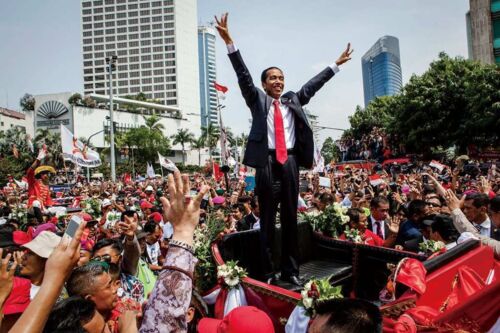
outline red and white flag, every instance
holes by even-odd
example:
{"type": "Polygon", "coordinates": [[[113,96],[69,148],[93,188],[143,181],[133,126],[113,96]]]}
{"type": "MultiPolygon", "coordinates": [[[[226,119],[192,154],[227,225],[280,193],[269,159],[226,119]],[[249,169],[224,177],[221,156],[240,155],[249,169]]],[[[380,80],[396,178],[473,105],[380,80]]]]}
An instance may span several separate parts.
{"type": "Polygon", "coordinates": [[[225,94],[228,90],[229,89],[225,86],[221,85],[216,82],[214,82],[214,86],[217,92],[217,94],[219,99],[225,99],[225,94]]]}
{"type": "Polygon", "coordinates": [[[175,165],[175,163],[168,159],[163,156],[158,152],[159,162],[161,166],[168,170],[173,172],[178,171],[178,169],[175,165]]]}
{"type": "Polygon", "coordinates": [[[384,181],[381,177],[380,175],[373,175],[369,176],[370,183],[372,186],[376,186],[381,184],[385,182],[384,181]]]}
{"type": "Polygon", "coordinates": [[[438,162],[439,161],[432,160],[429,165],[432,167],[433,167],[439,170],[439,172],[442,172],[446,167],[447,166],[438,162]]]}

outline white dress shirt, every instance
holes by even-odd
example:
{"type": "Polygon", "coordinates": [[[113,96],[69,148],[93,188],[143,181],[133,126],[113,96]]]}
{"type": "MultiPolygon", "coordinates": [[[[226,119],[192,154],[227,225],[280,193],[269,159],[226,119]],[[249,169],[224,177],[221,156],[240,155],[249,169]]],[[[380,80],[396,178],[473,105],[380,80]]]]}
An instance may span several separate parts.
{"type": "MultiPolygon", "coordinates": [[[[488,216],[484,222],[480,224],[481,228],[480,231],[479,231],[482,236],[490,237],[491,235],[491,222],[489,217],[488,216]]],[[[477,224],[473,224],[475,225],[473,226],[477,228],[477,224]]]]}
{"type": "MultiPolygon", "coordinates": [[[[374,223],[378,221],[374,219],[373,216],[370,216],[372,228],[372,232],[378,236],[377,225],[374,223]]],[[[385,241],[385,221],[382,220],[377,222],[380,222],[380,234],[384,237],[382,237],[385,241]]]]}
{"type": "MultiPolygon", "coordinates": [[[[279,106],[283,120],[283,124],[285,135],[286,149],[293,149],[295,145],[295,118],[293,113],[288,106],[283,104],[279,101],[280,102],[279,106]]],[[[273,103],[271,103],[267,117],[267,123],[268,149],[275,149],[275,142],[274,111],[275,107],[273,103]]],[[[239,49],[233,44],[228,44],[227,46],[228,54],[234,53],[239,49]]],[[[339,72],[338,66],[334,63],[329,66],[335,74],[339,72]]]]}

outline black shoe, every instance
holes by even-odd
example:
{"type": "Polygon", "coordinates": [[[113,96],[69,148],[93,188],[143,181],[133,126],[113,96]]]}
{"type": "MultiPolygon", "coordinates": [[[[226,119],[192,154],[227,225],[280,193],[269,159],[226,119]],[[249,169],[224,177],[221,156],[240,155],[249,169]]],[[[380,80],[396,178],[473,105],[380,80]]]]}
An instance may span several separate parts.
{"type": "Polygon", "coordinates": [[[283,277],[282,275],[281,280],[284,281],[285,281],[297,286],[304,286],[305,283],[299,276],[294,275],[287,277],[283,277]]]}

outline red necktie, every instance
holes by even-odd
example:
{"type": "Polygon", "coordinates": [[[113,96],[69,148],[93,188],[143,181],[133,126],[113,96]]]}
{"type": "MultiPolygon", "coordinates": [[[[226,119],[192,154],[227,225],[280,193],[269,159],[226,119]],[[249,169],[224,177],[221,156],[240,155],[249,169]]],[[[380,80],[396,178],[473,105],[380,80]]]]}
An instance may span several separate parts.
{"type": "Polygon", "coordinates": [[[376,233],[378,237],[381,237],[379,238],[384,239],[381,228],[381,224],[378,220],[377,222],[376,220],[375,225],[377,229],[376,233]]]}
{"type": "Polygon", "coordinates": [[[273,100],[274,108],[274,117],[275,141],[276,159],[280,164],[284,164],[287,159],[287,152],[285,138],[284,128],[283,124],[283,120],[278,100],[273,100]]]}

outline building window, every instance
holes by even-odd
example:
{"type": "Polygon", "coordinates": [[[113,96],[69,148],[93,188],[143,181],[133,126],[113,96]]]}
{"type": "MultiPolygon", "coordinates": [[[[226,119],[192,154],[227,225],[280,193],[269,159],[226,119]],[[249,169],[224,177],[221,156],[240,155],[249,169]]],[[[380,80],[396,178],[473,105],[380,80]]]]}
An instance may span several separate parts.
{"type": "Polygon", "coordinates": [[[141,61],[150,61],[151,59],[151,55],[142,55],[141,57],[141,61]]]}
{"type": "Polygon", "coordinates": [[[140,76],[140,72],[131,72],[130,75],[131,78],[138,77],[140,76]]]}
{"type": "Polygon", "coordinates": [[[176,79],[176,77],[174,76],[167,76],[166,79],[167,82],[174,82],[176,79]]]}
{"type": "Polygon", "coordinates": [[[91,44],[92,43],[92,39],[90,38],[88,39],[83,39],[83,44],[91,44]]]}
{"type": "Polygon", "coordinates": [[[139,42],[137,41],[131,41],[133,42],[129,42],[129,47],[137,47],[139,46],[139,42]]]}
{"type": "Polygon", "coordinates": [[[119,28],[116,30],[118,34],[126,33],[127,32],[127,28],[126,27],[123,27],[119,28]]]}
{"type": "Polygon", "coordinates": [[[140,38],[139,37],[139,34],[130,34],[129,36],[129,40],[136,39],[140,38]]]}
{"type": "Polygon", "coordinates": [[[93,84],[84,84],[84,89],[86,90],[93,89],[93,84]]]}
{"type": "Polygon", "coordinates": [[[122,11],[126,10],[126,5],[118,5],[117,7],[116,5],[116,10],[118,11],[122,11]]]}
{"type": "Polygon", "coordinates": [[[143,69],[147,69],[151,68],[151,63],[141,63],[141,68],[143,69]]]}
{"type": "Polygon", "coordinates": [[[139,62],[139,57],[137,56],[132,56],[134,57],[129,57],[129,62],[139,62]]]}
{"type": "Polygon", "coordinates": [[[142,16],[150,15],[150,10],[141,10],[140,13],[141,17],[142,16]]]}
{"type": "Polygon", "coordinates": [[[157,99],[162,99],[164,98],[164,94],[162,93],[154,93],[154,98],[157,99]]]}
{"type": "Polygon", "coordinates": [[[158,68],[163,66],[163,62],[155,62],[154,64],[154,68],[158,68]]]}
{"type": "Polygon", "coordinates": [[[165,70],[166,74],[174,74],[176,73],[176,69],[174,68],[168,68],[165,70]]]}
{"type": "Polygon", "coordinates": [[[151,15],[155,15],[162,14],[162,10],[160,9],[153,9],[151,13],[153,14],[151,15]]]}
{"type": "Polygon", "coordinates": [[[148,25],[141,25],[140,28],[141,31],[146,31],[151,29],[152,28],[148,25]]]}
{"type": "Polygon", "coordinates": [[[94,47],[95,51],[100,51],[104,50],[104,45],[95,45],[94,47]]]}
{"type": "Polygon", "coordinates": [[[173,100],[167,100],[166,103],[168,105],[175,105],[177,104],[177,100],[175,99],[171,99],[173,100]]]}
{"type": "Polygon", "coordinates": [[[139,64],[131,64],[130,66],[130,70],[138,70],[139,68],[139,64]]]}
{"type": "Polygon", "coordinates": [[[169,60],[171,61],[166,61],[165,64],[167,66],[175,66],[175,60],[169,60]]]}
{"type": "Polygon", "coordinates": [[[173,13],[173,9],[175,8],[171,7],[166,7],[168,8],[164,8],[164,13],[173,13]]]}
{"type": "Polygon", "coordinates": [[[92,29],[92,24],[83,24],[83,29],[85,30],[92,29]]]}
{"type": "Polygon", "coordinates": [[[102,30],[96,30],[94,33],[95,36],[100,36],[104,34],[104,31],[102,30]]]}
{"type": "Polygon", "coordinates": [[[130,84],[133,85],[138,85],[140,84],[140,80],[138,79],[132,79],[134,80],[130,80],[130,84]]]}
{"type": "Polygon", "coordinates": [[[119,48],[125,48],[127,47],[127,43],[125,42],[121,42],[123,43],[118,43],[117,46],[119,48]]]}
{"type": "MultiPolygon", "coordinates": [[[[163,54],[159,53],[161,54],[154,54],[153,57],[154,60],[162,60],[163,58],[163,54]]],[[[162,64],[162,62],[159,63],[162,64]]]]}
{"type": "Polygon", "coordinates": [[[164,6],[169,6],[173,5],[173,0],[164,0],[163,2],[164,6]]]}
{"type": "Polygon", "coordinates": [[[162,77],[155,77],[154,79],[154,83],[160,83],[164,82],[164,78],[162,77]]]}
{"type": "Polygon", "coordinates": [[[128,81],[124,80],[126,81],[118,81],[118,86],[123,87],[128,85],[128,81]]]}
{"type": "Polygon", "coordinates": [[[138,24],[138,19],[129,19],[128,22],[131,26],[132,25],[138,24]]]}
{"type": "Polygon", "coordinates": [[[106,38],[106,42],[114,42],[115,40],[115,36],[107,36],[106,38]]]}
{"type": "Polygon", "coordinates": [[[168,45],[166,46],[165,47],[165,51],[175,51],[175,45],[168,45]]]}
{"type": "MultiPolygon", "coordinates": [[[[164,86],[162,85],[155,85],[154,87],[155,91],[164,90],[164,86]]],[[[174,95],[173,97],[175,97],[174,95]]]]}
{"type": "Polygon", "coordinates": [[[92,3],[91,5],[91,1],[85,1],[82,3],[82,7],[85,8],[91,7],[92,3]]]}
{"type": "Polygon", "coordinates": [[[83,48],[83,52],[88,52],[92,51],[92,46],[84,46],[83,48]]]}
{"type": "Polygon", "coordinates": [[[115,33],[115,29],[106,29],[106,34],[114,34],[115,33]]]}
{"type": "Polygon", "coordinates": [[[128,9],[130,10],[134,10],[138,8],[138,5],[136,4],[128,4],[128,9]]]}
{"type": "Polygon", "coordinates": [[[175,39],[172,37],[170,38],[165,38],[165,43],[168,44],[174,43],[175,39]]]}
{"type": "Polygon", "coordinates": [[[172,97],[176,97],[176,91],[170,91],[166,93],[166,96],[167,98],[172,97]]]}
{"type": "Polygon", "coordinates": [[[115,19],[115,15],[113,14],[106,14],[105,16],[106,20],[110,20],[115,19]]]}
{"type": "Polygon", "coordinates": [[[92,54],[84,54],[83,57],[83,59],[88,60],[88,59],[92,59],[92,54]]]}
{"type": "Polygon", "coordinates": [[[142,80],[142,84],[150,84],[152,83],[152,79],[150,78],[143,78],[142,80]]]}
{"type": "Polygon", "coordinates": [[[141,48],[141,53],[149,53],[151,52],[151,48],[147,47],[148,48],[141,48]]]}
{"type": "Polygon", "coordinates": [[[161,37],[162,35],[162,31],[154,31],[152,34],[153,37],[161,37]]]}
{"type": "Polygon", "coordinates": [[[150,7],[148,2],[144,2],[140,4],[140,7],[141,9],[148,8],[150,7]]]}
{"type": "Polygon", "coordinates": [[[152,22],[161,22],[162,20],[162,16],[156,16],[152,18],[152,22]]]}
{"type": "MultiPolygon", "coordinates": [[[[128,69],[128,65],[122,65],[118,66],[118,71],[127,71],[128,69]]],[[[119,76],[119,78],[126,78],[127,76],[127,74],[125,73],[120,73],[119,76]],[[124,75],[126,76],[123,76],[124,75]]]]}
{"type": "MultiPolygon", "coordinates": [[[[163,75],[164,73],[163,69],[157,69],[153,71],[154,73],[154,75],[163,75]]],[[[162,79],[162,80],[158,82],[163,82],[163,77],[160,78],[162,79]]]]}
{"type": "Polygon", "coordinates": [[[137,32],[139,30],[138,26],[131,26],[133,27],[129,27],[128,30],[130,32],[137,32]]]}
{"type": "MultiPolygon", "coordinates": [[[[163,40],[161,39],[154,39],[153,42],[154,45],[158,45],[162,44],[163,40]]],[[[161,47],[159,47],[160,49],[160,53],[161,51],[161,47]]]]}
{"type": "Polygon", "coordinates": [[[145,70],[147,71],[142,71],[141,74],[143,76],[151,76],[151,71],[149,70],[145,70]]]}
{"type": "Polygon", "coordinates": [[[175,58],[175,54],[173,53],[167,53],[166,55],[165,53],[165,58],[167,59],[171,59],[175,58]]]}
{"type": "Polygon", "coordinates": [[[95,15],[94,17],[94,21],[102,21],[103,19],[103,15],[95,15]]]}
{"type": "Polygon", "coordinates": [[[164,24],[164,27],[167,28],[174,28],[174,23],[172,22],[168,22],[164,24]]]}
{"type": "Polygon", "coordinates": [[[140,87],[131,87],[130,89],[130,93],[139,93],[140,91],[140,87]]]}
{"type": "Polygon", "coordinates": [[[130,49],[129,52],[130,55],[135,55],[139,54],[139,49],[130,49]]]}
{"type": "Polygon", "coordinates": [[[175,83],[173,84],[167,84],[166,86],[166,90],[171,90],[176,89],[176,85],[175,83]]]}
{"type": "Polygon", "coordinates": [[[151,40],[141,40],[141,46],[147,46],[151,45],[151,40]]]}
{"type": "Polygon", "coordinates": [[[88,68],[84,69],[84,74],[93,74],[93,69],[91,68],[88,68]]]}
{"type": "Polygon", "coordinates": [[[98,1],[94,1],[93,4],[95,6],[102,6],[103,2],[100,0],[96,0],[98,1]]]}
{"type": "Polygon", "coordinates": [[[150,38],[151,33],[149,32],[144,32],[146,33],[142,33],[140,34],[141,38],[150,38]]]}
{"type": "Polygon", "coordinates": [[[115,22],[113,21],[106,21],[105,26],[108,27],[113,27],[115,26],[115,22]]]}
{"type": "Polygon", "coordinates": [[[128,88],[121,88],[117,91],[119,91],[119,94],[128,94],[128,88]]]}
{"type": "Polygon", "coordinates": [[[148,92],[148,91],[152,91],[152,86],[143,86],[142,90],[148,92]]]}
{"type": "Polygon", "coordinates": [[[174,34],[174,30],[168,30],[166,31],[165,31],[164,35],[167,36],[173,36],[174,34]]]}
{"type": "Polygon", "coordinates": [[[144,17],[140,19],[141,24],[148,23],[150,23],[150,21],[149,17],[144,17]]]}

